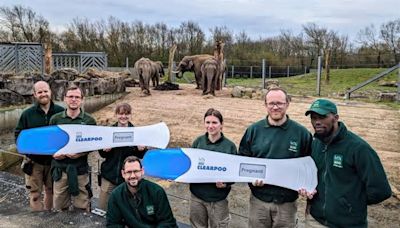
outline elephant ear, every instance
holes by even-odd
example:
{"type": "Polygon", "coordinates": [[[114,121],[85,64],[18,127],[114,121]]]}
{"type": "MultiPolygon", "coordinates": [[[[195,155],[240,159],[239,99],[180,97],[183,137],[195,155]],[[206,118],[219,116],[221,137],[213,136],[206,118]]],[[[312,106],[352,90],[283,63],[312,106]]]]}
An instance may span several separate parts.
{"type": "Polygon", "coordinates": [[[188,63],[188,69],[192,69],[194,64],[193,61],[194,60],[190,60],[188,63]]]}
{"type": "Polygon", "coordinates": [[[202,63],[201,68],[200,70],[202,75],[205,75],[205,64],[203,64],[202,63]]]}

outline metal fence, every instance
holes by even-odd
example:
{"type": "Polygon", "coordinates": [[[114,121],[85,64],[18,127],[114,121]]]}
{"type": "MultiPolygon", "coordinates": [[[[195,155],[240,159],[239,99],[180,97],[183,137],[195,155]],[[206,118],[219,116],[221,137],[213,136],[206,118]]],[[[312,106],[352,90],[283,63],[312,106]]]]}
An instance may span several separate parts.
{"type": "Polygon", "coordinates": [[[52,64],[53,70],[64,68],[73,68],[79,71],[80,73],[84,72],[89,68],[95,68],[101,70],[106,69],[108,65],[107,60],[107,54],[103,52],[79,52],[75,53],[52,53],[52,64]]]}
{"type": "Polygon", "coordinates": [[[43,50],[42,44],[38,43],[17,43],[0,43],[0,72],[5,73],[17,74],[25,72],[39,72],[43,74],[44,67],[43,50]]]}

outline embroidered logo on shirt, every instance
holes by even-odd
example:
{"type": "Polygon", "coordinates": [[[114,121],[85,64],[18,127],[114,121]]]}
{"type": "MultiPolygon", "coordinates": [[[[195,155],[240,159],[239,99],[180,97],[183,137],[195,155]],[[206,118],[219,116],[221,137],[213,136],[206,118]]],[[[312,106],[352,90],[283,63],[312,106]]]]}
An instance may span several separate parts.
{"type": "Polygon", "coordinates": [[[296,153],[297,151],[298,153],[298,143],[295,141],[290,141],[290,144],[288,150],[296,153]]]}
{"type": "Polygon", "coordinates": [[[343,168],[343,155],[339,154],[334,154],[333,161],[333,165],[334,167],[343,168]]]}
{"type": "Polygon", "coordinates": [[[148,205],[147,207],[146,205],[147,214],[149,215],[153,215],[154,213],[154,206],[152,205],[148,205]]]}

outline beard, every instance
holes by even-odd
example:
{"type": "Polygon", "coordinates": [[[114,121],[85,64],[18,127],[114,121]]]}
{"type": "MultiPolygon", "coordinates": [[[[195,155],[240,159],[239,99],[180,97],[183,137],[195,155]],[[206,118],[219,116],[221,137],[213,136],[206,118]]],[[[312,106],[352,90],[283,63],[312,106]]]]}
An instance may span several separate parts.
{"type": "Polygon", "coordinates": [[[331,125],[328,127],[323,128],[323,130],[317,130],[318,127],[322,127],[320,126],[313,126],[315,131],[315,135],[319,138],[324,139],[330,138],[333,135],[334,131],[334,126],[335,122],[336,121],[332,120],[331,125]]]}
{"type": "Polygon", "coordinates": [[[131,187],[133,188],[137,188],[139,184],[140,180],[141,179],[135,178],[131,178],[127,180],[127,184],[131,187]]]}
{"type": "Polygon", "coordinates": [[[50,102],[50,98],[47,96],[42,96],[44,97],[39,97],[41,98],[37,99],[37,102],[41,105],[46,105],[50,102]]]}
{"type": "Polygon", "coordinates": [[[279,121],[283,119],[285,117],[285,113],[277,112],[271,112],[269,115],[271,119],[275,121],[279,121]]]}

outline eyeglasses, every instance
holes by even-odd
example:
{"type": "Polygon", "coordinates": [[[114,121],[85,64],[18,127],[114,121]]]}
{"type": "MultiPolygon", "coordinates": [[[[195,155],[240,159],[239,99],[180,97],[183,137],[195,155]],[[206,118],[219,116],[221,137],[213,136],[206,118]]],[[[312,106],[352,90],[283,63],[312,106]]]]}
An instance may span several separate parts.
{"type": "Polygon", "coordinates": [[[274,108],[272,107],[277,106],[278,108],[282,108],[286,106],[285,105],[288,103],[279,102],[273,103],[275,102],[268,102],[270,103],[266,103],[266,106],[269,108],[274,108]]]}
{"type": "Polygon", "coordinates": [[[141,173],[142,169],[138,170],[126,171],[124,171],[124,173],[130,175],[128,176],[132,176],[132,174],[137,175],[140,173],[141,173]]]}
{"type": "Polygon", "coordinates": [[[79,96],[74,96],[70,95],[72,96],[66,96],[66,98],[70,99],[74,99],[78,100],[82,98],[79,96]]]}

